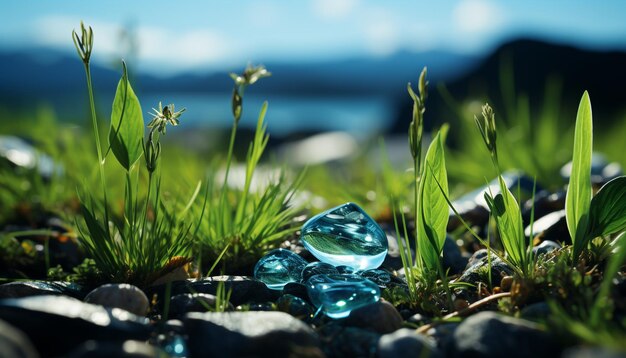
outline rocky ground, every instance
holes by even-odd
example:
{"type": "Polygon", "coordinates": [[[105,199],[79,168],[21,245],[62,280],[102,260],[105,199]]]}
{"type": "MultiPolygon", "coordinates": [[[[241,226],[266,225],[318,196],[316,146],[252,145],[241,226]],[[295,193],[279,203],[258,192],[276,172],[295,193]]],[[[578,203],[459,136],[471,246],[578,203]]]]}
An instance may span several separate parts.
{"type": "MultiPolygon", "coordinates": [[[[271,289],[255,277],[251,267],[247,276],[224,275],[201,278],[173,278],[169,283],[159,283],[141,289],[127,284],[91,285],[87,282],[18,280],[0,285],[0,357],[39,357],[56,356],[79,357],[186,357],[504,357],[618,357],[624,354],[601,347],[593,347],[565,337],[545,324],[553,313],[548,303],[554,287],[566,289],[553,282],[543,285],[526,286],[516,278],[512,267],[470,240],[448,237],[444,246],[443,263],[451,283],[466,282],[473,286],[453,286],[450,299],[454,307],[439,306],[436,313],[427,307],[441,304],[436,292],[422,302],[406,302],[408,289],[392,223],[382,222],[389,248],[380,269],[358,273],[378,286],[382,298],[352,310],[347,317],[333,319],[317,311],[306,282],[314,274],[338,269],[324,264],[310,264],[317,261],[296,236],[282,246],[298,257],[308,267],[295,279],[278,289],[271,289]]],[[[567,244],[562,192],[540,192],[533,201],[536,220],[533,252],[541,263],[556,260],[567,244]]],[[[64,224],[52,216],[44,220],[61,233],[48,246],[52,265],[75,267],[82,259],[74,241],[63,238],[64,224]]],[[[457,201],[463,217],[480,230],[485,230],[489,215],[473,193],[457,201]]],[[[616,317],[624,317],[626,292],[623,272],[613,283],[616,317]]],[[[33,277],[41,276],[42,268],[14,261],[17,266],[0,268],[3,273],[14,273],[17,268],[33,277]]],[[[528,178],[517,176],[511,185],[524,189],[528,178]]],[[[448,231],[454,232],[460,223],[452,215],[448,231]]],[[[32,237],[35,246],[30,249],[40,253],[45,248],[32,237]]],[[[527,219],[531,202],[527,204],[524,214],[527,219]]],[[[17,223],[4,231],[16,231],[17,223]]]]}

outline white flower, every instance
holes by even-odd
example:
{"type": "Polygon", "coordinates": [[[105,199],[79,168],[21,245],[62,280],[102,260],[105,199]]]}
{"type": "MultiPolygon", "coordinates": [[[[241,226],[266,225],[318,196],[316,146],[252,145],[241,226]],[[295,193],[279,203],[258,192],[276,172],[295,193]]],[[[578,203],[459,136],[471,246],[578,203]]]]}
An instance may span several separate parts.
{"type": "Polygon", "coordinates": [[[179,123],[179,118],[186,109],[184,108],[176,113],[174,104],[170,104],[162,108],[162,104],[163,103],[159,102],[158,110],[155,108],[153,108],[154,113],[148,113],[154,117],[148,125],[148,128],[155,129],[159,132],[165,135],[166,131],[166,127],[168,123],[173,126],[177,126],[179,123]]]}

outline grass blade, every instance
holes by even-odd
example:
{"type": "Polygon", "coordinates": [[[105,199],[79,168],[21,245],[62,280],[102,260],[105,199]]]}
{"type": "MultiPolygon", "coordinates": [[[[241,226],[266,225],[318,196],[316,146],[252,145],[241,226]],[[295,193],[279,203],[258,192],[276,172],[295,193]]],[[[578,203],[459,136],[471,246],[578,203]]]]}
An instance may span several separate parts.
{"type": "Polygon", "coordinates": [[[590,202],[592,194],[591,181],[590,177],[591,171],[592,143],[592,113],[591,104],[588,93],[585,91],[580,102],[576,119],[572,165],[570,178],[565,202],[567,227],[573,242],[573,250],[574,260],[576,260],[586,243],[583,237],[586,231],[590,202]]]}

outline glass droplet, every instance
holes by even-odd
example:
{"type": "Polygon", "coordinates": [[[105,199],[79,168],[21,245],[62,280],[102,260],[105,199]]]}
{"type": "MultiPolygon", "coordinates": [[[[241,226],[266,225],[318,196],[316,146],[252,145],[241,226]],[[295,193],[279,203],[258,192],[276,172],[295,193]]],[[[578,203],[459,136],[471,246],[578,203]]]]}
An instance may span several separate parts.
{"type": "Polygon", "coordinates": [[[307,264],[305,260],[296,254],[288,250],[282,249],[277,249],[271,251],[259,260],[255,266],[254,271],[254,277],[258,280],[266,284],[269,289],[280,290],[289,282],[300,282],[302,271],[307,264]]]}
{"type": "Polygon", "coordinates": [[[378,268],[384,260],[388,249],[387,237],[378,224],[365,213],[360,207],[353,203],[347,203],[324,212],[312,218],[303,225],[301,239],[305,247],[319,260],[335,266],[348,266],[358,270],[365,270],[378,268]]]}
{"type": "Polygon", "coordinates": [[[378,301],[380,297],[380,289],[376,284],[369,280],[354,274],[330,275],[321,274],[311,277],[307,282],[307,290],[310,298],[315,307],[325,313],[328,317],[335,318],[343,318],[348,316],[352,310],[378,301]]]}
{"type": "Polygon", "coordinates": [[[302,282],[306,282],[310,277],[320,274],[338,274],[340,273],[336,267],[327,263],[321,262],[312,262],[305,267],[302,272],[302,279],[301,277],[302,282]]]}

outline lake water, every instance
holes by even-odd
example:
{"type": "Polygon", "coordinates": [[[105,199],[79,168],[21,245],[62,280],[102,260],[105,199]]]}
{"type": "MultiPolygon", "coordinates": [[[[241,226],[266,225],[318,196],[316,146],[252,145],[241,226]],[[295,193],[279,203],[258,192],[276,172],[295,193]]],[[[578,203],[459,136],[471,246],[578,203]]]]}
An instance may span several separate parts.
{"type": "MultiPolygon", "coordinates": [[[[240,126],[254,129],[264,99],[268,101],[268,110],[265,118],[269,130],[273,136],[283,136],[294,132],[309,131],[346,131],[359,135],[367,135],[384,130],[391,126],[395,117],[395,110],[388,99],[379,97],[359,97],[355,98],[275,96],[265,98],[246,94],[244,98],[244,110],[240,126]]],[[[140,96],[146,124],[149,120],[149,116],[145,114],[158,105],[159,100],[163,101],[163,105],[174,103],[177,109],[184,107],[187,109],[180,122],[194,127],[215,128],[230,128],[232,121],[230,95],[176,93],[164,96],[160,94],[144,94],[140,96]]]]}

